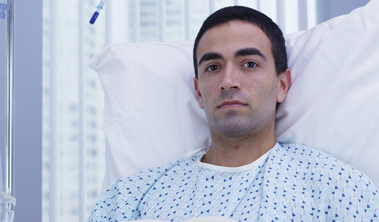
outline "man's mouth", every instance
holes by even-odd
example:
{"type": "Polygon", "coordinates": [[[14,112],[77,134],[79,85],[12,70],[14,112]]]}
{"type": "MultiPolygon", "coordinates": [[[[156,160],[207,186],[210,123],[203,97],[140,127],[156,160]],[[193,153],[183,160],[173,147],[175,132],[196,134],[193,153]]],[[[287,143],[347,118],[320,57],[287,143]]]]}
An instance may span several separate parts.
{"type": "Polygon", "coordinates": [[[242,102],[238,100],[232,100],[230,101],[225,101],[221,103],[218,107],[219,109],[234,108],[242,107],[247,105],[247,104],[242,102]]]}

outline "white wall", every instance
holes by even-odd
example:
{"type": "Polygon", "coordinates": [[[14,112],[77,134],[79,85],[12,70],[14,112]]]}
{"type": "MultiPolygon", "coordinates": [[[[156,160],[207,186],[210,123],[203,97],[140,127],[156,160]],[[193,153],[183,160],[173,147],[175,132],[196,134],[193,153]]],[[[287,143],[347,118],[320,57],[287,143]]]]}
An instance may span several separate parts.
{"type": "Polygon", "coordinates": [[[366,5],[369,1],[370,0],[316,0],[316,6],[318,10],[317,17],[317,23],[320,23],[337,16],[350,13],[350,12],[356,8],[366,5]]]}
{"type": "Polygon", "coordinates": [[[15,222],[30,221],[41,221],[42,183],[42,0],[15,0],[15,103],[15,127],[16,131],[15,136],[15,196],[18,202],[15,211],[15,222]]]}
{"type": "MultiPolygon", "coordinates": [[[[17,199],[17,204],[15,208],[15,222],[30,221],[41,221],[41,179],[42,171],[41,167],[42,159],[42,130],[41,126],[42,120],[42,0],[15,0],[15,54],[14,58],[15,62],[15,129],[15,196],[17,199]]],[[[5,20],[1,20],[0,43],[0,110],[0,134],[1,132],[0,141],[2,153],[2,163],[4,159],[5,127],[6,123],[5,116],[5,95],[6,91],[5,76],[5,31],[5,20]]]]}
{"type": "Polygon", "coordinates": [[[334,17],[340,15],[349,13],[351,11],[356,8],[366,5],[369,1],[370,0],[331,0],[331,14],[330,12],[331,17],[334,17]]]}

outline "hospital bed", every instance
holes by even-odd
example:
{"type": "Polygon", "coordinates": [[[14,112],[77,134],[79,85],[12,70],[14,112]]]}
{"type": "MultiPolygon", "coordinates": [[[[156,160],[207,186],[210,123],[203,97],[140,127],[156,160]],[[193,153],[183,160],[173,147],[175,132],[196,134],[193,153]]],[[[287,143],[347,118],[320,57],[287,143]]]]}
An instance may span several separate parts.
{"type": "MultiPolygon", "coordinates": [[[[276,123],[276,133],[278,142],[303,144],[323,151],[351,165],[370,177],[374,184],[379,188],[379,0],[373,0],[364,7],[355,10],[349,14],[332,19],[309,30],[284,36],[286,40],[289,67],[292,71],[292,82],[287,99],[277,108],[276,123]]],[[[103,191],[118,179],[148,168],[174,161],[187,152],[210,144],[210,136],[204,112],[199,108],[196,95],[193,87],[192,42],[178,42],[176,43],[134,43],[110,45],[92,59],[89,66],[98,73],[105,95],[105,105],[104,128],[107,146],[107,163],[103,191]]]]}

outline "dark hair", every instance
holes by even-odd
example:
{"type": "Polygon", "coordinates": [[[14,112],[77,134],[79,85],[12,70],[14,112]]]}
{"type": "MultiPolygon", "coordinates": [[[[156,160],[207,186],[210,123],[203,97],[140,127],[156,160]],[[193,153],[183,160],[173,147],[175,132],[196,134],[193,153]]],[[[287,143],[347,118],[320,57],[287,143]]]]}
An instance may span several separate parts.
{"type": "Polygon", "coordinates": [[[198,77],[198,73],[197,58],[196,54],[198,45],[201,38],[206,31],[216,26],[224,24],[236,20],[249,22],[256,25],[266,34],[272,45],[272,52],[274,57],[275,63],[275,68],[277,75],[283,72],[288,68],[287,63],[287,57],[285,45],[285,42],[282,31],[280,29],[269,17],[258,11],[251,8],[246,7],[242,6],[229,6],[231,7],[226,7],[219,10],[210,15],[204,22],[198,33],[198,34],[195,40],[193,51],[193,57],[195,73],[196,78],[198,77]]]}

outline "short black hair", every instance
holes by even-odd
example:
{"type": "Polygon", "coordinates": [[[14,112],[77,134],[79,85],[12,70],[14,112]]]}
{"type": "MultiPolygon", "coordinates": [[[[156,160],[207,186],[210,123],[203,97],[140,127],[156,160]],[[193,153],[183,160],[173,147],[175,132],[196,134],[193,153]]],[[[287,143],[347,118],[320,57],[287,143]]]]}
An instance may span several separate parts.
{"type": "Polygon", "coordinates": [[[199,42],[201,38],[207,30],[219,25],[225,24],[231,21],[245,21],[256,25],[266,34],[272,45],[272,52],[274,57],[275,63],[275,68],[277,75],[283,72],[288,68],[287,61],[287,56],[284,37],[282,32],[276,23],[273,22],[269,17],[262,13],[254,9],[242,6],[229,6],[231,7],[226,7],[219,10],[210,15],[204,22],[198,33],[194,43],[193,54],[193,59],[196,79],[198,77],[198,73],[197,56],[196,54],[199,42]]]}

